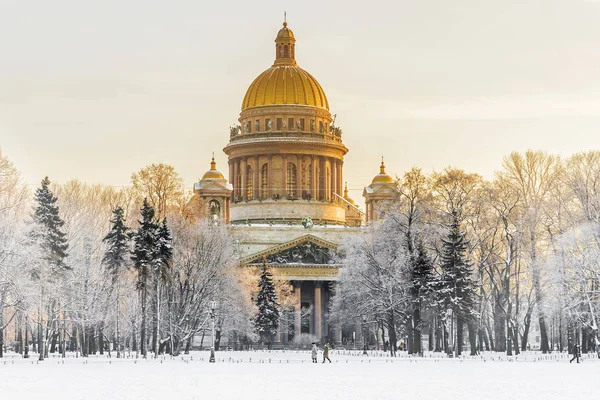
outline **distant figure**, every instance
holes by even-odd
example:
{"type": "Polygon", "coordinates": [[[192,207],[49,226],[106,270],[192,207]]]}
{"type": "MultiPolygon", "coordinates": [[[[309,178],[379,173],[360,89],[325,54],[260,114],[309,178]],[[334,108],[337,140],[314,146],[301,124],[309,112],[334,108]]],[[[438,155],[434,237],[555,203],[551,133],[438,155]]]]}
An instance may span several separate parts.
{"type": "Polygon", "coordinates": [[[328,355],[329,351],[329,345],[330,344],[326,343],[323,348],[323,362],[324,364],[326,359],[327,360],[331,363],[331,360],[330,360],[328,355]]]}
{"type": "Polygon", "coordinates": [[[579,363],[579,359],[581,355],[580,352],[580,346],[578,345],[574,345],[573,348],[573,357],[570,361],[571,364],[572,362],[572,361],[576,359],[577,363],[579,363]]]}
{"type": "Polygon", "coordinates": [[[313,363],[317,363],[317,348],[316,343],[313,343],[312,349],[311,351],[312,361],[313,363]]]}

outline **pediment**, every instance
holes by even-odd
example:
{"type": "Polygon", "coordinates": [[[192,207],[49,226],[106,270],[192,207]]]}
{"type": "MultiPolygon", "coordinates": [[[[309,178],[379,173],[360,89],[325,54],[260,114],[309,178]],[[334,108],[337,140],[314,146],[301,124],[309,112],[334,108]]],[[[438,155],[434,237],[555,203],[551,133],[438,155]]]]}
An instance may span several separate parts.
{"type": "Polygon", "coordinates": [[[337,245],[313,235],[309,234],[251,255],[246,257],[239,262],[243,265],[262,265],[264,258],[270,266],[285,265],[334,265],[334,253],[337,249],[337,245]]]}

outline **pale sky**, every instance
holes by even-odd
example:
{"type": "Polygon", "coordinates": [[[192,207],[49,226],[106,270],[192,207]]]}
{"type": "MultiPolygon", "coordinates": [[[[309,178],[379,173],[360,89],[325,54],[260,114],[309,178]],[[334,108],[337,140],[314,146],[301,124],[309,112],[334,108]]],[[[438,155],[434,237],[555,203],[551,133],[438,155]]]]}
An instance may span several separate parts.
{"type": "Polygon", "coordinates": [[[380,157],[384,154],[390,175],[400,175],[415,165],[429,172],[451,165],[491,178],[506,153],[534,148],[564,155],[600,147],[600,0],[528,0],[262,1],[38,0],[0,0],[0,149],[19,168],[28,184],[38,185],[45,174],[58,183],[74,178],[90,183],[130,185],[130,174],[149,164],[163,162],[174,166],[189,187],[208,169],[213,150],[220,170],[227,176],[226,155],[221,151],[229,139],[229,126],[236,123],[245,91],[256,76],[273,64],[275,37],[281,26],[284,9],[296,38],[296,61],[322,84],[349,151],[343,169],[354,199],[361,201],[362,188],[377,174],[380,157]]]}

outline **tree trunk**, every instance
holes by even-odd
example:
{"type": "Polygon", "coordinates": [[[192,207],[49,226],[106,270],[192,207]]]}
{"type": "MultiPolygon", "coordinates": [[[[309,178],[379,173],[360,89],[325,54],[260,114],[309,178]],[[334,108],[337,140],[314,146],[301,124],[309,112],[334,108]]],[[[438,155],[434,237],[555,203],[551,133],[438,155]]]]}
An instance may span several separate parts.
{"type": "Polygon", "coordinates": [[[389,314],[388,319],[388,332],[390,340],[390,354],[393,358],[394,357],[396,356],[397,346],[397,339],[395,327],[395,320],[394,315],[392,310],[389,314]]]}
{"type": "MultiPolygon", "coordinates": [[[[413,322],[411,317],[408,317],[405,324],[406,325],[407,335],[407,341],[406,346],[407,352],[409,355],[414,353],[413,338],[414,332],[413,325],[412,321],[413,322]]],[[[364,337],[363,340],[365,340],[364,337]]]]}
{"type": "Polygon", "coordinates": [[[98,344],[99,354],[102,355],[104,354],[104,321],[100,321],[98,327],[98,344]]]}
{"type": "Polygon", "coordinates": [[[475,322],[470,320],[467,322],[469,338],[470,346],[470,355],[473,356],[477,355],[477,331],[475,327],[475,322]]]}
{"type": "Polygon", "coordinates": [[[414,353],[421,355],[423,354],[421,339],[421,335],[422,331],[421,329],[422,325],[420,309],[420,305],[415,308],[413,313],[414,329],[414,337],[413,341],[414,353]]]}
{"type": "Polygon", "coordinates": [[[462,355],[463,340],[464,326],[464,321],[461,317],[457,317],[456,320],[456,344],[455,342],[456,350],[456,355],[458,356],[462,355]]]}
{"type": "Polygon", "coordinates": [[[143,281],[143,285],[141,289],[141,313],[140,340],[140,350],[142,357],[146,358],[147,354],[147,349],[146,344],[147,346],[146,331],[146,297],[147,295],[146,280],[144,277],[143,281]]]}
{"type": "Polygon", "coordinates": [[[522,351],[526,351],[527,350],[528,338],[531,322],[531,307],[529,307],[525,317],[524,324],[524,328],[521,347],[522,351]]]}
{"type": "MultiPolygon", "coordinates": [[[[221,335],[221,331],[222,330],[218,329],[215,334],[215,351],[219,351],[220,345],[221,335]]],[[[272,341],[271,339],[269,342],[269,345],[271,345],[272,341]]],[[[269,349],[271,348],[270,346],[269,349]]]]}

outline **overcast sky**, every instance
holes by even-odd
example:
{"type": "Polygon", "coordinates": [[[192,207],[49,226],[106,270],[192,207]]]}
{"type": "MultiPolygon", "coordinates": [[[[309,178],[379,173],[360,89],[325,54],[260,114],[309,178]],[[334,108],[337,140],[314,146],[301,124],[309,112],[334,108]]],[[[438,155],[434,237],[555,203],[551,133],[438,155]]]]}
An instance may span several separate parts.
{"type": "Polygon", "coordinates": [[[381,155],[385,156],[389,174],[400,175],[415,165],[429,172],[451,165],[491,178],[506,154],[531,148],[568,155],[583,150],[600,149],[600,0],[531,0],[297,1],[184,1],[118,0],[86,1],[0,0],[0,148],[22,172],[27,183],[37,185],[45,174],[58,183],[74,178],[90,183],[129,185],[131,173],[155,161],[172,164],[190,187],[208,169],[212,150],[216,153],[218,168],[227,175],[226,157],[222,151],[229,138],[229,126],[237,121],[244,93],[255,77],[274,62],[274,40],[286,9],[289,26],[297,37],[296,52],[298,64],[312,74],[323,86],[349,152],[344,163],[344,177],[349,183],[352,197],[361,201],[362,188],[377,174],[381,155]]]}

